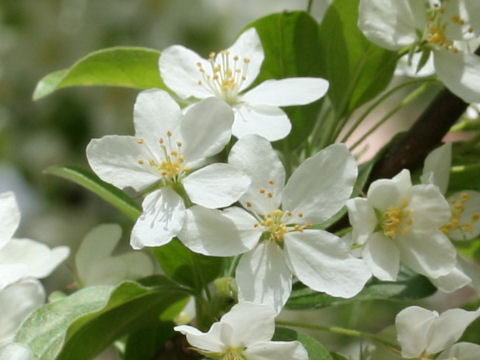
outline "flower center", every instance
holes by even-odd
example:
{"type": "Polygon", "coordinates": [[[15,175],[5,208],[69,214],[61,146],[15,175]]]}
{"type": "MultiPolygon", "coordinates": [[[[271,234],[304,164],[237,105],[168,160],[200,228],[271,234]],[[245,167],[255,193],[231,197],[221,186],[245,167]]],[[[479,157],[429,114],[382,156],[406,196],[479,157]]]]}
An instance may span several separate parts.
{"type": "Polygon", "coordinates": [[[441,228],[442,232],[447,235],[452,231],[459,230],[465,233],[473,234],[474,230],[474,224],[480,220],[480,214],[477,212],[473,213],[467,221],[462,223],[462,216],[464,213],[466,204],[469,200],[471,196],[467,193],[462,193],[457,197],[453,197],[451,200],[452,216],[449,223],[445,225],[441,228]]]}
{"type": "Polygon", "coordinates": [[[229,347],[224,354],[222,360],[246,360],[245,356],[243,354],[243,348],[237,348],[229,347]]]}
{"type": "Polygon", "coordinates": [[[413,224],[413,218],[409,215],[414,211],[411,209],[407,209],[409,203],[408,199],[403,199],[402,205],[389,207],[383,214],[381,221],[381,227],[384,233],[388,237],[393,238],[399,235],[407,235],[410,231],[413,224]]]}
{"type": "MultiPolygon", "coordinates": [[[[176,183],[190,171],[189,167],[185,166],[185,158],[181,152],[182,142],[172,140],[173,133],[171,131],[167,131],[166,138],[162,137],[158,140],[162,155],[162,159],[160,159],[148,148],[152,158],[146,159],[138,159],[138,164],[148,166],[162,175],[163,179],[167,182],[176,183]]],[[[149,147],[142,138],[137,139],[137,143],[149,147]]]]}
{"type": "Polygon", "coordinates": [[[465,27],[464,35],[471,33],[474,31],[472,27],[467,25],[466,21],[457,14],[452,15],[449,19],[445,14],[446,10],[445,6],[437,3],[431,8],[427,10],[427,19],[428,21],[426,35],[426,41],[430,44],[438,48],[456,53],[460,50],[454,46],[454,41],[448,38],[446,34],[446,30],[448,26],[456,26],[465,27]]]}
{"type": "Polygon", "coordinates": [[[212,52],[209,57],[208,61],[210,66],[206,70],[200,62],[196,64],[200,73],[201,73],[202,79],[198,81],[198,84],[205,87],[217,96],[221,98],[231,105],[235,105],[239,102],[239,98],[238,94],[242,85],[246,79],[246,76],[250,59],[246,58],[241,59],[237,54],[232,56],[228,50],[223,50],[217,55],[212,52]]]}

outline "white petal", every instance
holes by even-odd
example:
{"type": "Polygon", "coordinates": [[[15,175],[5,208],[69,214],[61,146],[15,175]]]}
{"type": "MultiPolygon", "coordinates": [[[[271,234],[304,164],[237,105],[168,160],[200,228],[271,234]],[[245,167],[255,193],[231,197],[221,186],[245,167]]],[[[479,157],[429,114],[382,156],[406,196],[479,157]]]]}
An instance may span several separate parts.
{"type": "Polygon", "coordinates": [[[247,192],[242,196],[241,201],[243,206],[250,209],[256,213],[264,215],[279,208],[281,201],[281,195],[285,182],[285,170],[277,154],[268,141],[264,138],[257,135],[249,135],[238,140],[232,148],[230,152],[228,162],[235,167],[245,172],[251,178],[252,182],[247,192]],[[261,189],[266,189],[265,193],[260,192],[261,189]],[[270,199],[268,193],[274,194],[270,199]],[[248,202],[252,206],[247,206],[248,202]]]}
{"type": "Polygon", "coordinates": [[[256,344],[248,347],[244,352],[245,355],[248,360],[270,360],[274,359],[278,360],[282,359],[295,360],[307,360],[309,359],[307,351],[299,341],[282,342],[278,341],[272,342],[273,341],[256,344]]]}
{"type": "Polygon", "coordinates": [[[228,342],[231,347],[250,347],[254,344],[259,343],[263,343],[270,340],[273,336],[275,329],[275,324],[274,319],[276,315],[272,308],[266,305],[244,302],[240,302],[232,307],[230,311],[223,316],[220,321],[230,325],[232,329],[231,340],[228,342]]]}
{"type": "Polygon", "coordinates": [[[450,207],[448,203],[441,193],[436,185],[420,185],[412,186],[411,196],[409,204],[409,208],[413,210],[411,217],[414,219],[413,228],[415,229],[427,231],[431,229],[438,229],[443,225],[449,222],[451,215],[450,207]]]}
{"type": "Polygon", "coordinates": [[[442,313],[433,323],[430,329],[428,336],[426,351],[429,354],[435,354],[443,350],[457,342],[469,324],[479,317],[480,313],[480,310],[474,311],[466,311],[462,309],[451,309],[442,313]]]}
{"type": "Polygon", "coordinates": [[[353,228],[352,235],[352,240],[357,244],[364,244],[377,226],[378,222],[376,215],[373,208],[369,204],[367,199],[357,197],[353,199],[348,200],[346,204],[348,210],[348,214],[350,222],[353,228]]]}
{"type": "Polygon", "coordinates": [[[324,96],[328,89],[329,85],[328,81],[320,78],[306,78],[290,78],[278,80],[267,80],[245,93],[242,97],[243,101],[252,105],[288,106],[297,105],[303,105],[308,104],[317,100],[324,96]]]}
{"type": "Polygon", "coordinates": [[[400,343],[402,351],[402,356],[405,358],[418,358],[427,346],[427,335],[432,324],[438,316],[436,312],[427,310],[417,306],[412,306],[402,310],[402,311],[397,314],[395,322],[398,342],[400,343]]]}
{"type": "Polygon", "coordinates": [[[285,234],[285,251],[293,272],[298,278],[303,283],[315,291],[325,292],[330,295],[347,298],[352,297],[362,290],[366,281],[372,276],[366,265],[363,261],[348,254],[343,242],[336,236],[325,231],[319,230],[307,230],[303,232],[292,232],[285,234]]]}
{"type": "Polygon", "coordinates": [[[247,190],[251,181],[249,177],[241,171],[228,164],[217,163],[209,165],[194,172],[183,180],[183,184],[188,195],[192,202],[208,208],[219,208],[229,206],[240,198],[247,190]]]}
{"type": "Polygon", "coordinates": [[[323,222],[339,211],[345,204],[352,192],[357,175],[357,166],[355,160],[347,148],[344,144],[333,144],[303,162],[294,172],[288,181],[283,193],[283,208],[297,213],[302,212],[306,220],[315,224],[323,222]]]}
{"type": "Polygon", "coordinates": [[[476,55],[461,52],[457,53],[439,50],[434,52],[434,62],[438,77],[450,91],[461,98],[468,103],[476,103],[480,102],[480,57],[476,55]]]}
{"type": "Polygon", "coordinates": [[[447,274],[452,271],[456,261],[456,250],[445,235],[441,231],[432,231],[423,232],[417,231],[412,231],[406,235],[397,236],[396,243],[399,248],[401,260],[414,270],[429,277],[436,278],[447,274]]]}
{"type": "Polygon", "coordinates": [[[402,204],[404,198],[409,199],[410,195],[411,183],[409,171],[404,169],[392,179],[380,179],[373,182],[369,187],[367,195],[370,205],[379,210],[383,211],[392,206],[398,206],[402,204]]]}
{"type": "Polygon", "coordinates": [[[399,270],[400,260],[400,254],[395,242],[380,232],[375,232],[369,238],[362,252],[363,258],[368,265],[373,275],[381,280],[388,281],[395,281],[399,270]]]}
{"type": "Polygon", "coordinates": [[[27,277],[29,269],[28,265],[24,264],[17,263],[13,264],[0,264],[0,290],[1,290],[23,278],[27,277]]]}
{"type": "Polygon", "coordinates": [[[446,143],[433,151],[426,157],[424,164],[423,173],[421,177],[421,181],[424,185],[430,183],[438,186],[442,194],[445,194],[448,186],[450,174],[451,160],[451,155],[452,147],[451,143],[446,143]]]}
{"type": "Polygon", "coordinates": [[[0,193],[0,250],[10,240],[17,228],[20,222],[20,212],[15,197],[14,193],[10,192],[0,193]]]}
{"type": "Polygon", "coordinates": [[[202,74],[199,70],[198,63],[200,63],[204,69],[209,69],[210,65],[207,61],[194,52],[180,45],[175,45],[164,49],[160,57],[159,62],[160,73],[163,80],[166,85],[182,98],[187,98],[191,96],[202,99],[214,95],[206,87],[199,85],[198,81],[203,80],[202,74]]]}
{"type": "Polygon", "coordinates": [[[51,249],[44,244],[39,242],[27,239],[12,239],[0,252],[0,264],[26,264],[28,267],[28,273],[24,276],[28,276],[36,278],[42,278],[46,277],[62,262],[68,257],[70,251],[68,247],[62,246],[51,249]]]}
{"type": "Polygon", "coordinates": [[[31,350],[27,345],[19,343],[10,343],[0,349],[0,360],[34,360],[34,356],[31,350]]]}
{"type": "Polygon", "coordinates": [[[382,47],[392,50],[396,50],[411,44],[417,40],[416,27],[423,30],[423,26],[421,17],[426,17],[423,2],[404,0],[374,0],[366,1],[360,1],[358,26],[364,34],[369,40],[382,47]]]}
{"type": "MultiPolygon", "coordinates": [[[[480,192],[467,190],[459,193],[456,193],[449,197],[450,203],[454,199],[456,199],[456,204],[460,204],[463,203],[463,211],[460,216],[460,227],[452,230],[447,233],[448,237],[454,240],[470,240],[476,238],[480,233],[480,220],[475,220],[480,214],[480,192]],[[464,202],[462,202],[462,193],[469,198],[464,202]]],[[[452,209],[454,206],[452,203],[452,209]]]]}
{"type": "Polygon", "coordinates": [[[82,281],[84,281],[92,275],[91,267],[97,262],[105,258],[109,257],[119,242],[122,232],[121,227],[117,224],[102,224],[91,230],[84,238],[77,251],[75,258],[75,262],[77,274],[82,281]]]}
{"type": "Polygon", "coordinates": [[[165,91],[157,89],[151,89],[140,92],[136,100],[134,107],[134,119],[135,133],[136,137],[141,138],[148,142],[150,146],[158,146],[158,142],[161,137],[167,138],[167,131],[174,133],[178,132],[182,116],[182,112],[179,106],[171,96],[165,91]]]}
{"type": "Polygon", "coordinates": [[[260,69],[264,59],[264,53],[261,41],[255,28],[250,28],[242,33],[235,42],[228,50],[232,59],[236,55],[241,59],[248,58],[249,60],[247,71],[244,75],[246,79],[241,86],[240,91],[247,88],[257,77],[260,72],[260,69]]]}
{"type": "Polygon", "coordinates": [[[123,189],[130,187],[137,191],[142,191],[156,182],[160,180],[161,176],[148,165],[149,160],[152,159],[152,154],[147,145],[138,143],[137,138],[129,136],[117,136],[106,136],[100,139],[95,139],[91,140],[87,147],[86,153],[89,164],[92,169],[101,179],[114,185],[119,188],[123,189]]]}
{"type": "Polygon", "coordinates": [[[453,292],[467,285],[473,281],[468,275],[464,273],[460,266],[457,263],[453,270],[447,274],[438,278],[429,278],[433,285],[442,291],[448,293],[453,292]]]}
{"type": "Polygon", "coordinates": [[[212,209],[208,209],[200,206],[193,206],[186,210],[186,216],[183,228],[178,235],[179,239],[192,251],[210,256],[232,256],[240,254],[250,250],[255,246],[261,235],[261,231],[254,227],[256,220],[243,209],[235,207],[222,211],[212,209]]]}
{"type": "Polygon", "coordinates": [[[439,360],[449,360],[453,359],[470,360],[477,360],[480,353],[480,345],[475,344],[471,343],[462,342],[455,344],[451,347],[445,351],[440,354],[437,358],[439,360]]]}
{"type": "Polygon", "coordinates": [[[267,106],[252,106],[246,103],[235,106],[234,110],[235,116],[232,131],[233,135],[239,138],[249,135],[254,134],[262,136],[270,141],[276,141],[284,138],[290,133],[291,125],[289,118],[280,108],[267,106]]]}
{"type": "Polygon", "coordinates": [[[190,345],[203,350],[214,352],[223,352],[228,344],[223,344],[221,340],[221,336],[224,327],[229,326],[218,322],[213,324],[207,333],[204,333],[193,327],[186,325],[182,325],[174,327],[174,330],[180,332],[186,336],[188,341],[190,345]]]}
{"type": "Polygon", "coordinates": [[[290,296],[292,283],[292,276],[284,258],[283,251],[274,243],[267,241],[259,244],[256,248],[242,256],[236,270],[236,279],[239,290],[239,300],[268,305],[275,309],[278,314],[290,296]]]}
{"type": "Polygon", "coordinates": [[[25,318],[35,309],[43,304],[45,300],[45,292],[39,281],[35,280],[25,280],[11,285],[0,291],[0,309],[2,309],[2,316],[0,316],[0,346],[13,340],[16,331],[25,318]]]}
{"type": "Polygon", "coordinates": [[[181,130],[182,136],[185,142],[183,152],[188,166],[191,162],[195,162],[204,158],[212,156],[221,151],[230,140],[234,116],[232,109],[222,100],[215,98],[209,98],[189,107],[183,119],[181,126],[181,130]]]}
{"type": "Polygon", "coordinates": [[[155,191],[147,195],[142,203],[143,213],[137,220],[132,230],[130,242],[133,249],[139,249],[145,246],[160,246],[169,242],[172,238],[178,234],[183,225],[185,214],[185,206],[182,198],[170,188],[166,187],[155,191]]]}

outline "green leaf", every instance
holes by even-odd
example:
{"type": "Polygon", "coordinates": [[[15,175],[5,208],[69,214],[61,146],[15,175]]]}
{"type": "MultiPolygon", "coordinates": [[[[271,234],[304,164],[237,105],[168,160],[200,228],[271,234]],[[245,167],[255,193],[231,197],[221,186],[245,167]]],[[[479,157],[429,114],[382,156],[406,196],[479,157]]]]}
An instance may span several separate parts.
{"type": "Polygon", "coordinates": [[[141,209],[127,194],[110,184],[103,181],[90,171],[74,166],[53,166],[43,170],[47,174],[54,175],[71,181],[89,190],[98,195],[124,213],[130,218],[135,221],[141,214],[141,209]]]}
{"type": "Polygon", "coordinates": [[[161,247],[154,248],[154,253],[160,265],[167,276],[180,283],[200,292],[204,286],[208,284],[220,275],[223,270],[223,263],[222,258],[212,257],[206,256],[193,252],[187,248],[177,239],[161,247]]]}
{"type": "Polygon", "coordinates": [[[349,360],[348,358],[341,354],[333,352],[330,353],[330,354],[332,358],[332,360],[349,360]]]}
{"type": "Polygon", "coordinates": [[[116,339],[138,329],[158,323],[159,316],[173,303],[180,301],[186,296],[186,292],[164,277],[156,276],[148,279],[148,286],[139,282],[126,281],[115,287],[109,286],[100,286],[85,288],[67,297],[41,307],[31,314],[18,330],[15,341],[27,344],[32,350],[37,360],[89,360],[99,353],[116,339]]]}
{"type": "Polygon", "coordinates": [[[156,326],[144,328],[137,331],[129,335],[126,342],[124,360],[137,360],[154,359],[155,355],[159,353],[165,346],[165,342],[172,338],[176,334],[173,328],[173,323],[163,322],[156,326]]]}
{"type": "MultiPolygon", "coordinates": [[[[321,71],[319,60],[321,54],[319,50],[318,27],[317,22],[304,11],[296,11],[269,15],[253,22],[247,27],[255,27],[259,33],[265,53],[265,57],[260,74],[253,86],[269,79],[279,79],[293,77],[320,77],[321,71]]],[[[321,100],[312,104],[304,106],[288,107],[286,111],[292,123],[293,128],[287,140],[289,145],[293,149],[306,139],[312,130],[321,107],[321,100]]]]}
{"type": "Polygon", "coordinates": [[[319,293],[312,290],[299,283],[295,284],[289,300],[286,305],[286,308],[291,309],[321,308],[359,302],[378,300],[405,301],[424,298],[433,294],[437,290],[426,277],[419,275],[399,276],[396,282],[384,282],[374,279],[355,297],[348,299],[332,297],[324,293],[319,293]]]}
{"type": "Polygon", "coordinates": [[[40,80],[35,89],[33,96],[33,100],[38,100],[62,88],[77,86],[114,86],[145,89],[150,88],[166,88],[159,75],[158,64],[160,52],[152,49],[137,47],[114,47],[93,52],[78,61],[69,68],[51,73],[40,80]]]}
{"type": "Polygon", "coordinates": [[[300,341],[307,351],[309,360],[333,360],[330,354],[317,340],[310,336],[294,330],[285,328],[277,327],[273,339],[275,341],[300,341]]]}
{"type": "Polygon", "coordinates": [[[338,118],[349,115],[357,108],[377,95],[386,88],[392,77],[397,63],[397,54],[379,47],[368,41],[357,26],[359,0],[335,0],[330,6],[320,26],[320,49],[322,56],[317,58],[322,68],[322,76],[330,81],[330,88],[328,94],[338,118]]]}
{"type": "Polygon", "coordinates": [[[449,188],[448,186],[449,192],[453,192],[465,190],[473,190],[480,191],[480,165],[477,158],[475,164],[471,164],[457,165],[452,167],[450,177],[449,188]]]}

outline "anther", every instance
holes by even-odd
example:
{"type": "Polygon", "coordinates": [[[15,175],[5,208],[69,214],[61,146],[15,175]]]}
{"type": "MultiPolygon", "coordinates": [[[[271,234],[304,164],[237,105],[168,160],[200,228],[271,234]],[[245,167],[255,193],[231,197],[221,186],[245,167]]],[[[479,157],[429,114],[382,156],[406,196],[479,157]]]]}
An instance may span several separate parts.
{"type": "Polygon", "coordinates": [[[142,144],[144,143],[144,140],[140,138],[138,140],[137,138],[137,143],[142,144]]]}

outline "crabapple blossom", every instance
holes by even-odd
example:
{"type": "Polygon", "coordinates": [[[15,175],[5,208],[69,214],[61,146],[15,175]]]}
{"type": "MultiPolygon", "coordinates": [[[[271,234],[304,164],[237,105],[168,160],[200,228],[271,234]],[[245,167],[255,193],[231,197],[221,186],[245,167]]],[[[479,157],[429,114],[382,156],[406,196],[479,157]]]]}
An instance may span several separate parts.
{"type": "Polygon", "coordinates": [[[245,302],[241,302],[232,307],[220,320],[212,325],[208,332],[204,333],[191,326],[185,325],[177,326],[173,329],[186,335],[187,340],[197,351],[210,358],[230,360],[276,360],[280,359],[299,360],[308,360],[308,353],[299,341],[271,341],[275,328],[275,312],[269,307],[264,305],[245,302]]]}
{"type": "Polygon", "coordinates": [[[138,249],[144,246],[160,246],[169,242],[180,230],[184,223],[186,205],[184,201],[185,196],[194,203],[209,208],[225,207],[236,201],[246,190],[250,182],[247,176],[230,165],[217,163],[201,167],[209,157],[219,153],[230,140],[233,114],[230,108],[221,100],[214,98],[207,99],[188,108],[184,114],[177,103],[166,92],[156,89],[140,92],[136,100],[134,114],[135,136],[106,136],[100,139],[93,139],[87,147],[87,157],[91,167],[101,179],[123,189],[130,188],[138,192],[152,190],[142,202],[143,212],[135,224],[131,236],[131,244],[133,248],[138,249]]]}
{"type": "Polygon", "coordinates": [[[363,261],[350,255],[347,248],[338,237],[326,231],[312,228],[313,224],[319,224],[333,216],[342,208],[352,192],[357,173],[356,161],[343,144],[331,145],[305,161],[297,168],[285,186],[285,170],[276,153],[268,141],[257,135],[250,135],[239,140],[230,151],[229,163],[246,172],[252,178],[252,185],[239,201],[247,211],[237,207],[228,208],[222,212],[193,207],[187,210],[187,218],[191,219],[179,235],[183,242],[194,251],[213,256],[229,256],[246,252],[240,259],[236,272],[240,300],[269,304],[279,312],[290,295],[293,275],[310,288],[340,297],[352,297],[360,291],[371,275],[363,261]]]}
{"type": "Polygon", "coordinates": [[[208,60],[202,58],[194,52],[180,45],[176,45],[169,47],[163,51],[160,57],[160,73],[165,84],[182,98],[194,97],[200,99],[208,98],[213,96],[222,99],[234,109],[235,117],[232,130],[234,136],[239,138],[249,134],[258,134],[272,141],[282,139],[289,134],[291,127],[290,121],[280,106],[302,105],[310,103],[324,96],[328,89],[328,83],[325,79],[307,77],[276,80],[268,80],[251,89],[247,90],[258,76],[264,59],[264,51],[258,34],[255,28],[250,28],[240,35],[236,42],[229,48],[218,53],[211,53],[208,60]]]}
{"type": "Polygon", "coordinates": [[[480,57],[474,54],[480,34],[480,23],[478,15],[480,11],[480,2],[473,0],[361,0],[360,4],[358,25],[368,39],[380,46],[392,50],[398,50],[408,48],[411,55],[420,50],[427,56],[430,51],[433,55],[434,67],[439,78],[452,92],[467,102],[480,102],[480,57]]]}

